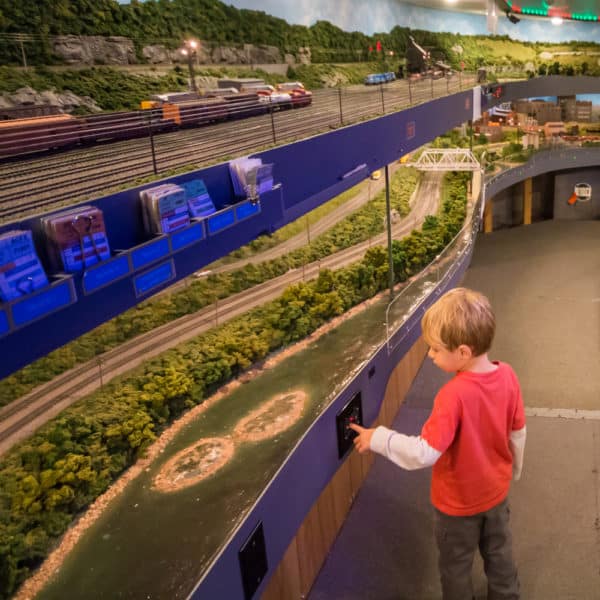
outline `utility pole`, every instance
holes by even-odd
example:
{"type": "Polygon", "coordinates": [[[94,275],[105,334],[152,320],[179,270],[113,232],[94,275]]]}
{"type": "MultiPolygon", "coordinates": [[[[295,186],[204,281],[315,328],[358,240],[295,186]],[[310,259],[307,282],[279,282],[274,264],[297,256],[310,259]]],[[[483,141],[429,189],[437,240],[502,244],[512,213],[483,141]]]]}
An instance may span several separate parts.
{"type": "Polygon", "coordinates": [[[307,243],[310,247],[311,242],[309,224],[309,222],[308,213],[305,218],[306,220],[306,225],[307,239],[307,243]]]}
{"type": "Polygon", "coordinates": [[[27,68],[27,63],[25,51],[22,37],[19,38],[19,39],[22,57],[23,67],[26,68],[27,68]]]}
{"type": "Polygon", "coordinates": [[[103,388],[103,360],[99,355],[97,358],[97,362],[99,373],[100,385],[101,391],[103,388]]]}

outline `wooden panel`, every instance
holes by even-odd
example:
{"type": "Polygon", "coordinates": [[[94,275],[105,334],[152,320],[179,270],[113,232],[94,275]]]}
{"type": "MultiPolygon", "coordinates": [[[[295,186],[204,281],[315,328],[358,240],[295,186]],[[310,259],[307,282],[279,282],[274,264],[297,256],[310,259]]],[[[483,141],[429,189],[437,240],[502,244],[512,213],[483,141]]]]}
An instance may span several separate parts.
{"type": "Polygon", "coordinates": [[[389,427],[393,419],[394,412],[391,407],[392,401],[391,399],[395,394],[392,386],[388,383],[388,387],[386,389],[386,395],[381,405],[378,417],[382,425],[386,427],[389,427]]]}
{"type": "Polygon", "coordinates": [[[354,499],[363,482],[363,476],[362,459],[356,450],[352,450],[350,455],[346,462],[349,463],[350,477],[351,481],[352,497],[354,499]]]}
{"type": "Polygon", "coordinates": [[[379,416],[379,423],[389,428],[393,421],[409,390],[427,352],[427,346],[421,336],[415,343],[409,352],[403,358],[394,369],[388,382],[379,416]]]}
{"type": "Polygon", "coordinates": [[[363,476],[363,482],[366,477],[375,460],[375,454],[372,452],[367,452],[361,455],[363,476]]]}
{"type": "Polygon", "coordinates": [[[341,528],[353,501],[352,486],[351,482],[349,462],[345,461],[336,473],[328,485],[333,491],[334,514],[335,524],[337,529],[341,528]]]}
{"type": "Polygon", "coordinates": [[[530,225],[532,221],[532,178],[528,178],[524,180],[523,209],[523,225],[530,225]]]}
{"type": "Polygon", "coordinates": [[[325,558],[328,548],[325,547],[323,534],[320,526],[319,513],[319,502],[316,501],[299,530],[296,537],[297,542],[301,592],[306,597],[318,573],[325,558]]]}
{"type": "Polygon", "coordinates": [[[493,232],[493,199],[488,197],[485,201],[483,221],[484,221],[484,233],[489,233],[493,232]]]}
{"type": "Polygon", "coordinates": [[[334,493],[334,488],[329,484],[323,491],[317,501],[318,509],[318,516],[320,529],[324,552],[323,560],[325,558],[337,535],[338,531],[338,527],[336,527],[334,493]]]}
{"type": "Polygon", "coordinates": [[[284,598],[301,598],[302,591],[301,591],[297,542],[296,538],[294,538],[288,548],[261,597],[262,600],[281,600],[284,598]]]}

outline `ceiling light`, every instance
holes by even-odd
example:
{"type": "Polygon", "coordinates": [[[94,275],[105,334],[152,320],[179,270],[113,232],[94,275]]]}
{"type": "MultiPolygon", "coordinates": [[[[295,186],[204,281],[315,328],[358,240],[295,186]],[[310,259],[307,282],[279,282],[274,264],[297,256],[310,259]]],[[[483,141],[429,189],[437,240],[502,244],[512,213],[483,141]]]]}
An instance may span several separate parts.
{"type": "Polygon", "coordinates": [[[557,16],[551,18],[551,23],[554,25],[560,25],[563,23],[563,19],[561,17],[557,16]]]}

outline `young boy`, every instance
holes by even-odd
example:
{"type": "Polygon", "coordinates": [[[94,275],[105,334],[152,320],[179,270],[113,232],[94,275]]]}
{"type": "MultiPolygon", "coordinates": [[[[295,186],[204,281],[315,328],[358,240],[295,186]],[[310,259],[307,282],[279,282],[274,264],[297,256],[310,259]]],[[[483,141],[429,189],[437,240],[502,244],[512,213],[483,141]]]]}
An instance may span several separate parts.
{"type": "Polygon", "coordinates": [[[478,292],[464,288],[457,288],[448,292],[426,311],[421,323],[424,338],[430,347],[428,354],[436,366],[455,375],[437,394],[432,411],[419,436],[407,436],[381,426],[373,429],[350,425],[359,434],[353,442],[360,453],[371,450],[381,454],[403,468],[412,470],[432,466],[431,499],[435,509],[435,531],[439,554],[439,566],[444,600],[470,600],[473,596],[471,572],[475,549],[479,547],[488,581],[488,600],[507,599],[515,600],[520,597],[517,571],[513,560],[507,496],[511,478],[519,479],[522,467],[526,433],[523,402],[517,377],[509,364],[488,360],[488,354],[495,331],[495,318],[488,299],[478,292]]]}

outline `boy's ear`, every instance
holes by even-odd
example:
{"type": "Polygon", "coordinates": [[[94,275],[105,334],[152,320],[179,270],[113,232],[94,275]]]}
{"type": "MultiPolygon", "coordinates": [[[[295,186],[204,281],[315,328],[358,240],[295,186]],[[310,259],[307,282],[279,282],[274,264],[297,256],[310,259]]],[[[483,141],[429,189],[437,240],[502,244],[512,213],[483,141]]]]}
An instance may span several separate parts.
{"type": "Polygon", "coordinates": [[[461,344],[458,348],[461,358],[466,359],[471,359],[473,356],[473,352],[471,348],[467,345],[465,344],[461,344]]]}

